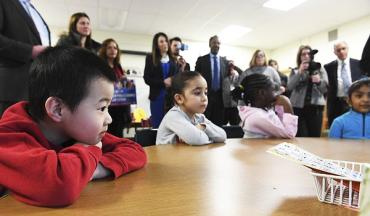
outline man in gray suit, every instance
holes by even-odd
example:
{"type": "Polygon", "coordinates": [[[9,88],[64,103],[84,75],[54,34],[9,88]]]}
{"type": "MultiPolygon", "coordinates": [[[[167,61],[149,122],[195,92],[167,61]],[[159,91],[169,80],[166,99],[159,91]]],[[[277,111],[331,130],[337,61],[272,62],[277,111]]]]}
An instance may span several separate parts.
{"type": "Polygon", "coordinates": [[[31,63],[34,58],[43,51],[46,47],[50,45],[50,33],[48,27],[40,15],[29,1],[31,0],[2,0],[0,3],[0,117],[7,107],[19,101],[28,99],[28,71],[31,63]]]}
{"type": "Polygon", "coordinates": [[[203,76],[207,82],[208,88],[208,105],[204,115],[216,125],[221,126],[225,123],[225,111],[227,112],[232,106],[235,101],[232,101],[230,90],[230,86],[233,82],[229,80],[233,78],[231,77],[237,76],[236,72],[232,72],[235,74],[230,74],[228,68],[228,60],[224,57],[219,56],[218,54],[220,47],[220,41],[217,34],[209,39],[210,54],[205,55],[199,57],[196,62],[195,71],[199,72],[203,76]]]}

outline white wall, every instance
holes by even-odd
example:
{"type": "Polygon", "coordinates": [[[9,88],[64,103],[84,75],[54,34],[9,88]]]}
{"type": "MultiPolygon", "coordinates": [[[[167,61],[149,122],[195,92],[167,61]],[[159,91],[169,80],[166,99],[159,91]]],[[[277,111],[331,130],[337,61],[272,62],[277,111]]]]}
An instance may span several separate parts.
{"type": "Polygon", "coordinates": [[[331,28],[326,31],[315,34],[290,43],[276,49],[272,50],[270,54],[272,58],[276,59],[279,63],[281,70],[285,70],[289,67],[296,67],[296,57],[299,45],[309,45],[313,48],[319,50],[319,53],[315,56],[315,60],[324,64],[325,64],[337,58],[336,57],[333,52],[333,42],[328,42],[328,32],[334,29],[338,29],[338,40],[344,40],[348,43],[349,47],[349,56],[360,60],[363,48],[370,33],[370,15],[362,18],[345,23],[339,26],[335,26],[331,28]]]}
{"type": "MultiPolygon", "coordinates": [[[[315,34],[290,43],[273,50],[265,50],[267,56],[275,59],[279,62],[280,68],[283,71],[296,66],[295,60],[298,47],[303,44],[307,44],[320,51],[316,56],[316,60],[324,64],[336,59],[333,53],[333,46],[332,42],[328,42],[328,37],[327,32],[337,28],[338,30],[338,38],[344,40],[349,44],[351,57],[360,59],[364,45],[369,35],[370,15],[360,19],[349,22],[326,30],[326,31],[315,34]]],[[[150,52],[152,43],[152,36],[148,35],[103,31],[93,31],[93,38],[100,42],[107,38],[114,38],[118,43],[121,49],[128,50],[150,52]]],[[[149,101],[148,98],[149,89],[142,79],[142,75],[144,68],[145,60],[145,56],[130,55],[124,54],[122,57],[122,64],[125,69],[136,70],[140,74],[137,76],[133,76],[137,85],[137,92],[138,106],[143,108],[150,115],[149,101]]],[[[249,62],[253,53],[256,48],[238,47],[221,44],[220,55],[225,56],[229,59],[234,61],[237,66],[244,70],[248,68],[249,62]]],[[[181,53],[190,65],[192,70],[194,69],[196,60],[199,56],[207,54],[209,51],[208,42],[189,41],[184,39],[183,42],[189,45],[189,50],[185,51],[181,53]]],[[[51,26],[52,40],[52,44],[56,44],[59,36],[65,29],[51,26]]]]}
{"type": "MultiPolygon", "coordinates": [[[[108,38],[114,38],[120,46],[120,49],[126,50],[150,52],[152,44],[152,36],[126,33],[103,31],[93,31],[92,36],[94,40],[101,42],[108,38]]],[[[148,97],[149,93],[149,88],[144,82],[142,76],[145,64],[145,56],[123,54],[121,57],[122,67],[126,70],[130,69],[139,72],[139,75],[131,76],[135,80],[137,88],[137,95],[138,107],[142,107],[150,116],[150,110],[148,97]]],[[[251,48],[238,47],[221,44],[220,55],[225,56],[230,60],[234,60],[235,64],[244,70],[248,67],[252,55],[255,49],[251,48]]],[[[183,43],[186,43],[190,49],[181,53],[190,65],[192,70],[194,70],[196,61],[199,56],[209,53],[208,38],[206,42],[202,42],[183,40],[183,43]]],[[[55,45],[61,33],[67,29],[52,26],[50,27],[52,39],[52,44],[55,45]]],[[[270,52],[266,51],[267,55],[270,52]]],[[[169,37],[173,37],[170,34],[169,37]]]]}

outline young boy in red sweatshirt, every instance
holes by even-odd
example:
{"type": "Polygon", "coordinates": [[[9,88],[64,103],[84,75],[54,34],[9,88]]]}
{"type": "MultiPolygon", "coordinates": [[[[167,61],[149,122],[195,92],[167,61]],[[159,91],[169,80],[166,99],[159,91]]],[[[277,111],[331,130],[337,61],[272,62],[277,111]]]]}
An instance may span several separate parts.
{"type": "Polygon", "coordinates": [[[4,113],[0,121],[0,192],[2,187],[6,189],[18,200],[32,205],[43,206],[64,206],[73,203],[90,180],[111,177],[116,178],[126,173],[142,168],[146,163],[146,155],[142,147],[135,142],[106,133],[108,126],[112,121],[107,110],[113,95],[115,76],[113,72],[107,64],[93,53],[80,48],[55,47],[46,49],[33,63],[30,70],[29,91],[29,102],[20,102],[8,108],[4,113]]]}

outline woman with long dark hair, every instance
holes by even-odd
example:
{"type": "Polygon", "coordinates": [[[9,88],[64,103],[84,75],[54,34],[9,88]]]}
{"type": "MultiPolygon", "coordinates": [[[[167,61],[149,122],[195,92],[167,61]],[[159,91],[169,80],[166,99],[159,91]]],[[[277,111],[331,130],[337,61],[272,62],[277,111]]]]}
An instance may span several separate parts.
{"type": "Polygon", "coordinates": [[[178,68],[175,60],[169,48],[169,43],[167,35],[162,32],[158,32],[160,33],[155,34],[153,39],[152,46],[152,52],[146,56],[146,59],[144,73],[144,80],[147,85],[149,85],[150,89],[149,97],[150,101],[151,119],[152,127],[157,129],[164,116],[165,112],[169,110],[172,106],[172,100],[170,96],[170,91],[172,76],[178,72],[178,68]]]}
{"type": "Polygon", "coordinates": [[[97,42],[91,38],[91,32],[90,19],[89,17],[86,13],[80,12],[76,13],[75,13],[71,16],[68,29],[68,33],[62,34],[59,39],[57,43],[57,46],[76,46],[80,47],[85,48],[95,53],[97,53],[100,47],[100,43],[97,42]]]}

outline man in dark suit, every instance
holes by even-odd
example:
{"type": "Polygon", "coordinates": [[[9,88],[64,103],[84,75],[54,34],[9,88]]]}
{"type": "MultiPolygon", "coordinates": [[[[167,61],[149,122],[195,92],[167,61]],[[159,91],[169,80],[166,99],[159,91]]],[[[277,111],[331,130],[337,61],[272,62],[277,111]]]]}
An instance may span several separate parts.
{"type": "Polygon", "coordinates": [[[34,58],[45,49],[45,47],[50,45],[50,33],[48,27],[40,15],[32,5],[29,0],[7,0],[5,1],[0,1],[0,117],[6,108],[19,101],[28,99],[28,71],[31,63],[34,58]]]}
{"type": "Polygon", "coordinates": [[[195,70],[203,76],[207,82],[208,88],[208,105],[204,115],[215,124],[220,126],[224,124],[225,112],[225,108],[231,107],[232,101],[230,91],[230,86],[233,82],[228,82],[230,75],[228,71],[228,60],[224,57],[219,56],[218,54],[220,47],[220,41],[218,36],[212,36],[209,40],[210,53],[206,55],[199,57],[196,62],[195,70]]]}
{"type": "Polygon", "coordinates": [[[329,127],[330,127],[335,118],[339,116],[348,111],[349,108],[347,102],[347,92],[349,87],[351,83],[361,78],[362,74],[359,65],[359,60],[348,58],[348,47],[347,43],[343,41],[339,41],[334,44],[334,52],[338,59],[333,61],[329,63],[324,66],[327,72],[329,81],[329,87],[327,97],[327,112],[329,127]]]}

